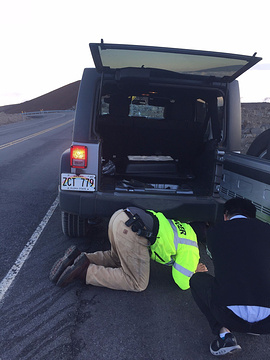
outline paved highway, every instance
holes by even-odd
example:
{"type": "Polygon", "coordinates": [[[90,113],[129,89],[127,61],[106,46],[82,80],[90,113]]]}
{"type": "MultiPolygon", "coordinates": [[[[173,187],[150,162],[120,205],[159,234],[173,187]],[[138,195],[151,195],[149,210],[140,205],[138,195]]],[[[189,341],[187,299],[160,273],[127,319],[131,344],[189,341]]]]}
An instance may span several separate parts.
{"type": "Polygon", "coordinates": [[[25,245],[25,240],[29,239],[57,195],[58,174],[60,154],[70,145],[74,113],[61,113],[33,117],[28,120],[0,127],[0,163],[1,183],[0,206],[1,230],[0,237],[1,245],[0,262],[0,277],[3,277],[25,245]]]}
{"type": "MultiPolygon", "coordinates": [[[[214,358],[209,352],[209,344],[213,337],[203,316],[194,303],[189,291],[182,292],[172,281],[170,268],[152,262],[149,288],[141,293],[130,293],[88,286],[79,281],[63,289],[58,288],[49,281],[48,277],[51,266],[70,244],[75,244],[84,251],[92,251],[108,248],[107,231],[108,218],[92,229],[87,238],[69,239],[62,234],[57,196],[59,160],[61,154],[70,144],[71,140],[73,113],[64,113],[32,118],[23,122],[0,127],[0,137],[1,205],[0,209],[1,223],[0,239],[1,243],[0,260],[0,314],[1,318],[0,335],[0,360],[7,360],[162,360],[201,360],[214,358]]],[[[233,356],[234,359],[269,359],[269,350],[270,336],[252,337],[247,335],[235,334],[244,351],[233,356]]],[[[212,266],[202,247],[202,259],[212,272],[212,266]]]]}

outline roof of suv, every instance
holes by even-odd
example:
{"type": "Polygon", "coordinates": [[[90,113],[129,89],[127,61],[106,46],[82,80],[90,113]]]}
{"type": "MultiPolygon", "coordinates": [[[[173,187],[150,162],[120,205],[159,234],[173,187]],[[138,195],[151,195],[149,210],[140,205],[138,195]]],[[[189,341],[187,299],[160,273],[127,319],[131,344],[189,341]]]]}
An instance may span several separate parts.
{"type": "Polygon", "coordinates": [[[111,44],[102,43],[89,43],[95,65],[98,72],[104,72],[111,69],[132,68],[140,68],[159,69],[179,73],[188,77],[198,76],[208,78],[212,78],[216,81],[226,82],[230,82],[239,76],[262,59],[261,57],[240,55],[235,54],[206,51],[182,49],[159,47],[131,45],[111,44]]]}

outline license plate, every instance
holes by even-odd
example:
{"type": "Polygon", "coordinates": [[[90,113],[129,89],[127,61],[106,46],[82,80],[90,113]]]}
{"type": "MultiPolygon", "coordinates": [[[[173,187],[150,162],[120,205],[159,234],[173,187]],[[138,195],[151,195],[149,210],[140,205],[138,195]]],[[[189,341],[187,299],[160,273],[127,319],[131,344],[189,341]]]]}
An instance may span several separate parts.
{"type": "Polygon", "coordinates": [[[83,174],[79,175],[63,173],[61,175],[61,190],[85,191],[95,191],[95,175],[91,175],[83,174]]]}

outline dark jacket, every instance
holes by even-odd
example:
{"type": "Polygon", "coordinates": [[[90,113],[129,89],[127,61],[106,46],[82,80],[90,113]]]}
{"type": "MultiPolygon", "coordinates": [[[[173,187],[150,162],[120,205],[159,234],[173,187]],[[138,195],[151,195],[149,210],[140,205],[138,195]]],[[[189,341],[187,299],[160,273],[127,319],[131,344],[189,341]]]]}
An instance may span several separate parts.
{"type": "Polygon", "coordinates": [[[270,308],[270,225],[257,219],[233,219],[216,225],[208,232],[207,241],[207,246],[211,253],[215,270],[215,284],[214,293],[218,303],[226,306],[233,305],[250,305],[268,307],[270,308]]]}

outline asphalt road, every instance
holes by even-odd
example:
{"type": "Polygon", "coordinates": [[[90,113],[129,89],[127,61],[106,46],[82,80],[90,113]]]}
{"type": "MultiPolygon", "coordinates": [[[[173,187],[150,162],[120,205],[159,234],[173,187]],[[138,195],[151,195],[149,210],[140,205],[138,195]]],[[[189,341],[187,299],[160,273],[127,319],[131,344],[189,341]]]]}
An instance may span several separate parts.
{"type": "MultiPolygon", "coordinates": [[[[72,126],[72,114],[55,114],[41,118],[30,119],[24,122],[0,127],[0,139],[1,201],[0,214],[1,218],[0,287],[3,296],[0,306],[0,360],[7,360],[161,360],[201,360],[214,358],[209,352],[209,344],[213,338],[205,319],[196,306],[189,291],[181,291],[173,282],[170,268],[151,262],[150,286],[142,293],[132,293],[88,286],[79,281],[63,289],[58,288],[49,281],[48,277],[51,266],[70,244],[75,244],[83,251],[92,251],[109,248],[107,236],[107,220],[92,228],[87,238],[69,239],[62,234],[60,219],[60,212],[57,202],[58,171],[60,154],[70,145],[72,126]],[[12,283],[3,284],[11,268],[14,275],[12,283]],[[19,256],[26,248],[28,253],[16,263],[19,256]]],[[[244,350],[240,353],[233,355],[234,359],[249,360],[257,358],[261,360],[269,359],[270,335],[255,337],[236,333],[238,341],[244,350]]],[[[212,273],[212,264],[201,247],[202,261],[206,263],[212,273]]]]}

